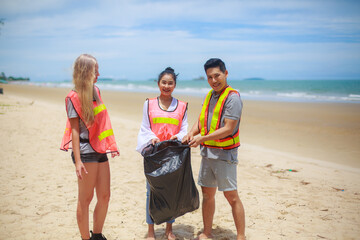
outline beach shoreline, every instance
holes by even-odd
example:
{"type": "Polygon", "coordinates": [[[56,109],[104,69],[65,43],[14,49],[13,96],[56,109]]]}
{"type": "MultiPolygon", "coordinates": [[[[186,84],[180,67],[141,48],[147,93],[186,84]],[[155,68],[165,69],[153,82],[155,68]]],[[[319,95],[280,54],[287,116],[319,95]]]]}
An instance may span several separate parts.
{"type": "MultiPolygon", "coordinates": [[[[351,167],[360,168],[360,104],[350,103],[304,102],[278,102],[243,100],[243,111],[240,129],[240,137],[241,143],[246,143],[307,158],[321,161],[330,162],[351,167]]],[[[101,90],[105,102],[109,109],[124,118],[141,123],[142,106],[146,98],[156,97],[158,93],[121,92],[117,91],[101,90]],[[122,102],[128,102],[125,106],[122,102]]],[[[3,86],[5,92],[29,98],[50,101],[62,105],[67,94],[71,89],[65,88],[41,87],[37,86],[9,84],[3,86]]],[[[179,95],[179,99],[188,102],[188,120],[190,128],[197,119],[203,99],[199,97],[179,95]]]]}
{"type": "MultiPolygon", "coordinates": [[[[238,179],[238,191],[246,211],[246,231],[248,239],[357,239],[360,233],[360,225],[359,122],[359,108],[356,104],[288,103],[245,101],[240,131],[242,145],[239,149],[238,179]]],[[[1,132],[5,138],[0,139],[1,153],[0,176],[0,229],[6,239],[74,239],[79,238],[75,215],[77,191],[76,176],[69,152],[59,150],[66,119],[64,99],[70,89],[8,84],[0,86],[5,91],[0,97],[0,110],[1,132]]],[[[142,120],[142,107],[146,98],[155,97],[156,93],[150,94],[107,91],[100,91],[109,112],[121,156],[110,160],[111,176],[111,201],[104,229],[105,236],[109,239],[143,239],[147,229],[145,219],[145,181],[141,156],[135,150],[137,134],[142,120]]],[[[216,196],[216,209],[214,221],[214,239],[234,239],[236,230],[232,220],[231,209],[223,196],[219,191],[216,196]]],[[[176,219],[173,232],[181,239],[193,239],[202,229],[201,208],[176,219]]],[[[180,99],[189,102],[188,117],[190,128],[199,114],[202,99],[181,95],[180,99]]],[[[192,150],[192,168],[196,182],[201,160],[198,148],[192,150]]],[[[165,229],[165,224],[155,227],[157,236],[163,236],[165,229]]],[[[96,204],[94,198],[91,208],[96,204]]]]}

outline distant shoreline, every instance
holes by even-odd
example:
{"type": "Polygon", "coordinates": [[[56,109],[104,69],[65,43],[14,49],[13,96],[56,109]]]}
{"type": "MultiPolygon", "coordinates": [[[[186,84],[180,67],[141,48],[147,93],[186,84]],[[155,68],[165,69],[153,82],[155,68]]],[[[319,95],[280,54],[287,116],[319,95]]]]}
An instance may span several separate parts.
{"type": "MultiPolygon", "coordinates": [[[[240,81],[229,80],[228,83],[232,88],[239,90],[243,100],[267,101],[280,102],[288,102],[345,103],[360,104],[360,81],[355,80],[325,81],[309,81],[305,80],[291,81],[279,81],[267,79],[263,81],[255,80],[238,80],[240,81]]],[[[130,80],[120,80],[110,81],[99,79],[97,85],[103,90],[108,90],[118,92],[127,92],[154,93],[158,92],[158,87],[156,82],[147,80],[140,81],[130,80]]],[[[208,93],[210,87],[207,81],[191,81],[179,80],[174,92],[175,95],[192,96],[202,98],[208,93]]],[[[6,82],[6,83],[32,85],[47,87],[64,88],[72,88],[74,84],[70,81],[53,82],[19,81],[6,82]]]]}
{"type": "Polygon", "coordinates": [[[7,77],[6,76],[4,72],[3,71],[0,75],[0,82],[3,83],[17,81],[30,81],[30,78],[26,77],[27,78],[19,77],[15,77],[11,76],[7,77]]]}
{"type": "Polygon", "coordinates": [[[248,78],[242,79],[245,81],[262,81],[266,80],[263,78],[259,78],[256,77],[252,78],[248,78]]]}

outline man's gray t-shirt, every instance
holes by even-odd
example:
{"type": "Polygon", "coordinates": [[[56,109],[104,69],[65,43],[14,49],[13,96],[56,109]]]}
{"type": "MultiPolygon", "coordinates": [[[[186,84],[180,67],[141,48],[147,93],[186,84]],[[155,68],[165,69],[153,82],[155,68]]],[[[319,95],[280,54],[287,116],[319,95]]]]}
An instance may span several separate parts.
{"type": "MultiPolygon", "coordinates": [[[[88,130],[86,126],[80,118],[79,119],[79,134],[81,139],[88,140],[89,138],[89,134],[88,130]]],[[[79,116],[74,107],[70,99],[67,102],[67,114],[69,119],[71,118],[75,118],[79,117],[79,116]]],[[[93,153],[95,152],[93,148],[91,147],[90,143],[86,142],[80,142],[80,153],[82,154],[89,153],[93,153]]]]}
{"type": "MultiPolygon", "coordinates": [[[[221,120],[220,127],[224,127],[224,119],[226,118],[238,121],[237,126],[234,130],[233,134],[237,133],[239,127],[242,110],[242,106],[243,106],[240,95],[234,93],[230,93],[223,107],[223,113],[221,116],[221,120]]],[[[237,157],[238,153],[238,148],[231,149],[227,150],[216,148],[210,148],[201,146],[201,155],[208,158],[220,160],[229,161],[233,163],[237,163],[238,161],[237,157]]],[[[209,118],[208,125],[209,130],[210,126],[214,108],[221,94],[217,94],[214,92],[210,100],[209,107],[208,120],[209,118]]]]}

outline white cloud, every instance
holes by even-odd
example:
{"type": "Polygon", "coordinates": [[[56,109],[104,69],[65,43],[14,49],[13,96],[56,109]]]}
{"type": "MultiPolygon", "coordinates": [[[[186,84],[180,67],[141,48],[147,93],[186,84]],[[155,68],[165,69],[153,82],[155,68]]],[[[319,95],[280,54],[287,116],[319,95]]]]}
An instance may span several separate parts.
{"type": "MultiPolygon", "coordinates": [[[[61,1],[34,1],[27,3],[8,1],[4,1],[0,14],[6,13],[6,21],[1,30],[0,41],[0,67],[4,72],[21,71],[26,75],[41,74],[41,79],[48,77],[62,79],[69,75],[60,69],[67,69],[79,53],[87,52],[95,55],[103,65],[105,75],[122,76],[137,79],[151,77],[168,64],[180,69],[183,77],[198,76],[203,73],[202,64],[207,58],[216,56],[224,58],[229,66],[233,66],[233,75],[238,76],[284,77],[288,75],[305,76],[304,69],[312,69],[314,75],[321,75],[326,64],[332,65],[331,74],[341,74],[342,70],[337,69],[335,65],[342,66],[352,62],[360,63],[359,37],[360,25],[359,15],[352,12],[346,15],[342,14],[350,5],[328,1],[332,9],[326,10],[323,1],[138,1],[89,1],[85,2],[61,1]]],[[[360,71],[352,71],[356,73],[360,76],[360,71]]]]}
{"type": "Polygon", "coordinates": [[[71,0],[35,0],[31,1],[17,0],[1,0],[1,2],[0,15],[5,16],[10,16],[22,14],[35,14],[42,11],[54,10],[59,8],[71,2],[71,0]]]}

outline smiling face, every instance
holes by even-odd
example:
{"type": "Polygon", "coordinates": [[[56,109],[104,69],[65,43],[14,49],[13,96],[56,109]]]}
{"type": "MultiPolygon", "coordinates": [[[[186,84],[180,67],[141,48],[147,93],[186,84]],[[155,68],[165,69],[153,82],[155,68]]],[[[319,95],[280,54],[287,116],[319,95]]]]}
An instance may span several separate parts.
{"type": "Polygon", "coordinates": [[[171,74],[164,74],[161,78],[159,82],[158,83],[159,89],[161,93],[161,95],[166,96],[171,96],[173,91],[174,91],[176,85],[174,80],[171,74]]]}
{"type": "Polygon", "coordinates": [[[221,92],[227,85],[227,81],[228,71],[222,72],[219,67],[216,67],[212,68],[208,68],[206,71],[206,73],[208,81],[209,84],[216,93],[221,93],[221,92]]]}

